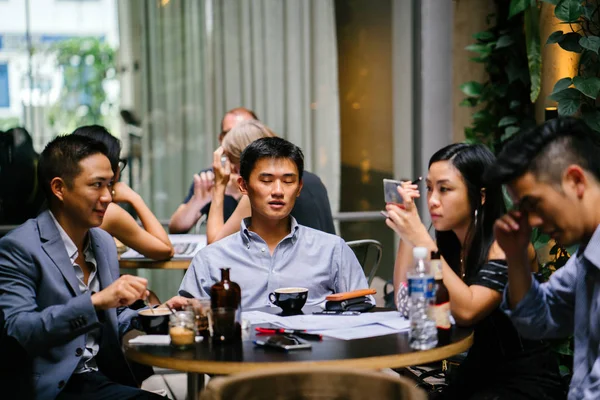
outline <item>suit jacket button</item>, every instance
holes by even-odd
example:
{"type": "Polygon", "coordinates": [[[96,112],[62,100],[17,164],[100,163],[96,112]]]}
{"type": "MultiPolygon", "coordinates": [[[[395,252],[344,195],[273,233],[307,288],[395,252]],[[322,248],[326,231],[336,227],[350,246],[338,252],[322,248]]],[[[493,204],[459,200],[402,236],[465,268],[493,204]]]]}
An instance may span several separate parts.
{"type": "Polygon", "coordinates": [[[62,379],[58,384],[58,388],[61,389],[64,387],[65,383],[64,379],[63,381],[62,379]]]}
{"type": "Polygon", "coordinates": [[[83,353],[83,349],[81,348],[77,348],[75,353],[77,357],[83,356],[82,355],[83,353]]]}

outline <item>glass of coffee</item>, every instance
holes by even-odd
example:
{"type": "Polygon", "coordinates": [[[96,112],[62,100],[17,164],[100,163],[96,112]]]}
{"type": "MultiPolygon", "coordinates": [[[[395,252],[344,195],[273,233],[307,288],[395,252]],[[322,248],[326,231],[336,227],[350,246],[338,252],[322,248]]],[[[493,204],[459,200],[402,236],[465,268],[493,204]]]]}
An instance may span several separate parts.
{"type": "Polygon", "coordinates": [[[196,328],[197,334],[207,338],[212,336],[213,328],[211,308],[211,299],[189,299],[188,304],[184,309],[194,312],[195,316],[196,328]]]}
{"type": "Polygon", "coordinates": [[[300,287],[288,287],[284,288],[280,288],[269,294],[269,299],[271,303],[281,308],[285,314],[300,313],[307,300],[308,294],[308,289],[300,287]]]}
{"type": "Polygon", "coordinates": [[[177,311],[170,316],[169,327],[169,334],[171,338],[171,344],[176,347],[183,349],[195,345],[196,327],[196,320],[194,312],[185,310],[186,311],[177,311]]]}

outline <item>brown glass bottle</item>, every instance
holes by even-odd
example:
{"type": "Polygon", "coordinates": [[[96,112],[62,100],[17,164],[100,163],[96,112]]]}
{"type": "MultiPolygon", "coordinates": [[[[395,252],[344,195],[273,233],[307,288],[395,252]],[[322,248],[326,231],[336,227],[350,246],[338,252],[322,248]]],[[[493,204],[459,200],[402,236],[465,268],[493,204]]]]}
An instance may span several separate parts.
{"type": "Polygon", "coordinates": [[[449,343],[451,329],[450,316],[450,300],[448,291],[443,281],[443,271],[441,258],[439,252],[431,252],[431,259],[430,264],[432,273],[433,273],[436,285],[436,290],[435,303],[433,309],[433,318],[436,323],[438,334],[438,342],[441,344],[449,343]]]}
{"type": "Polygon", "coordinates": [[[210,290],[212,319],[213,321],[213,341],[218,342],[229,342],[241,339],[241,290],[238,284],[230,280],[229,274],[230,268],[221,268],[221,280],[213,285],[210,290]]]}

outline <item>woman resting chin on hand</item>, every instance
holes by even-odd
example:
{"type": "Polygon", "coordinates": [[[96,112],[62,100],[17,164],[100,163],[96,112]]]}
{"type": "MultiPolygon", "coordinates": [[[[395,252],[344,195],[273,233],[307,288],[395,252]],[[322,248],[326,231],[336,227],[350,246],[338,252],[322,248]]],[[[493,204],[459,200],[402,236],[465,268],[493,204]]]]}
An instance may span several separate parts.
{"type": "Polygon", "coordinates": [[[431,251],[438,250],[442,256],[443,280],[450,296],[450,310],[458,325],[474,327],[474,342],[454,381],[447,387],[442,398],[453,399],[497,398],[502,399],[564,399],[557,364],[547,345],[539,341],[531,341],[519,336],[508,317],[499,309],[504,289],[508,281],[507,265],[504,254],[493,238],[493,225],[496,219],[505,214],[501,185],[486,186],[482,180],[484,170],[494,162],[494,156],[484,145],[451,144],[431,156],[426,182],[428,210],[435,230],[435,242],[431,237],[419,217],[413,200],[420,197],[418,186],[406,181],[397,189],[403,200],[403,205],[388,204],[386,224],[399,234],[401,239],[394,268],[394,286],[400,303],[407,300],[402,295],[407,272],[413,267],[412,247],[426,247],[431,251]]]}

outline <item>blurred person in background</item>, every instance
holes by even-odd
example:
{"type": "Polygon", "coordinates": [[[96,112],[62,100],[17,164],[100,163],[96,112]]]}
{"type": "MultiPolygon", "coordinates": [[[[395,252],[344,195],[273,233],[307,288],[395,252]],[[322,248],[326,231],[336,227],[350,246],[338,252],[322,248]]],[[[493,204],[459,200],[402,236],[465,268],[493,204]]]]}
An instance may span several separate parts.
{"type": "MultiPolygon", "coordinates": [[[[212,193],[211,189],[213,185],[214,175],[212,167],[203,170],[195,174],[187,196],[171,217],[169,224],[169,229],[170,233],[187,233],[198,221],[204,215],[208,215],[211,207],[212,193]]],[[[236,125],[241,122],[249,120],[258,120],[256,114],[251,110],[242,107],[238,107],[228,111],[224,116],[221,122],[221,130],[218,136],[219,145],[231,129],[236,125]]],[[[233,174],[226,188],[225,196],[223,202],[223,219],[227,221],[236,208],[241,195],[237,186],[237,175],[233,174]]]]}
{"type": "Polygon", "coordinates": [[[108,206],[100,228],[105,230],[125,245],[150,258],[159,260],[170,259],[174,253],[174,249],[165,230],[138,193],[134,191],[126,184],[119,181],[120,175],[126,164],[126,160],[120,158],[121,148],[120,140],[111,135],[104,127],[97,125],[79,127],[72,133],[75,135],[86,136],[103,143],[108,149],[108,155],[114,175],[114,184],[112,188],[112,203],[108,206]],[[138,216],[143,226],[143,229],[132,216],[116,203],[126,203],[130,205],[138,216]]]}
{"type": "MultiPolygon", "coordinates": [[[[270,129],[258,121],[253,120],[242,122],[235,126],[225,137],[221,146],[213,154],[214,187],[207,189],[212,191],[213,200],[207,222],[207,235],[208,243],[214,242],[240,230],[240,224],[244,218],[251,216],[251,209],[249,200],[247,196],[242,196],[232,216],[226,222],[222,215],[225,194],[232,174],[238,174],[241,154],[249,144],[260,138],[276,136],[270,129]]],[[[291,212],[292,216],[302,225],[328,233],[335,234],[335,229],[330,205],[327,190],[318,176],[304,170],[303,181],[303,188],[291,212]]]]}

